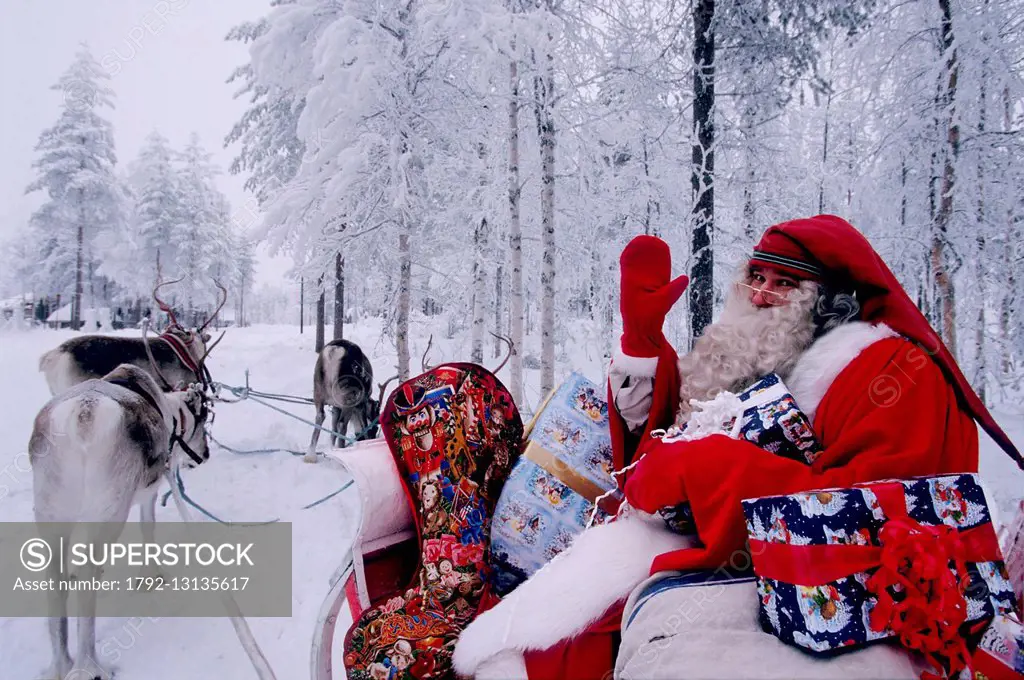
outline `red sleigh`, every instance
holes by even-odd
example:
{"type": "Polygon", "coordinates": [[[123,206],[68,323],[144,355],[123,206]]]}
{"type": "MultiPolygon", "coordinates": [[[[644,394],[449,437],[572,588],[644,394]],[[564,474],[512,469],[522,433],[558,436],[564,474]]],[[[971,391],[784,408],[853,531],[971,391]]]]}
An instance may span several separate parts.
{"type": "Polygon", "coordinates": [[[353,480],[359,499],[359,512],[352,546],[330,581],[331,587],[322,605],[314,631],[311,661],[311,679],[316,680],[335,680],[332,651],[338,619],[345,621],[342,632],[347,628],[349,617],[354,621],[374,603],[398,592],[409,582],[417,566],[418,554],[417,535],[396,466],[386,441],[382,438],[358,443],[350,448],[332,450],[326,455],[341,464],[353,480]]]}

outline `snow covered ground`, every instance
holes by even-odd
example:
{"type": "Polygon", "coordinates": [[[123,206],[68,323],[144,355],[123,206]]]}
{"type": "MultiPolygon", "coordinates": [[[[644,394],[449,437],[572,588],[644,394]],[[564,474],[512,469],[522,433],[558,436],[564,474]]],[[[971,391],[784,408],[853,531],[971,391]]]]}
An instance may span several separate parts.
{"type": "MultiPolygon", "coordinates": [[[[189,495],[217,516],[230,521],[259,521],[278,517],[293,524],[293,617],[250,619],[251,628],[280,680],[307,679],[313,627],[330,579],[349,543],[356,507],[349,490],[308,511],[300,508],[340,487],[346,481],[341,471],[327,464],[310,465],[287,453],[241,456],[214,447],[210,462],[184,475],[189,495]]],[[[96,626],[100,660],[119,669],[118,680],[232,679],[253,677],[253,672],[228,620],[169,618],[139,624],[126,619],[101,619],[96,626]]],[[[0,521],[32,521],[31,474],[26,451],[34,415],[50,397],[42,374],[38,372],[38,357],[76,333],[68,331],[36,330],[0,333],[0,376],[9,388],[0,393],[0,521]]],[[[258,390],[310,396],[315,337],[309,326],[301,336],[296,326],[264,326],[230,330],[211,356],[209,365],[215,381],[242,386],[248,367],[251,387],[258,390]]],[[[251,402],[217,405],[213,436],[237,450],[278,447],[305,451],[311,432],[309,426],[251,402]]],[[[31,680],[40,677],[50,660],[44,619],[0,619],[0,679],[31,680]]],[[[394,372],[395,350],[373,319],[345,332],[370,354],[379,381],[394,372]]],[[[469,349],[436,333],[427,362],[468,359],[469,349]]],[[[583,352],[578,367],[594,379],[601,380],[601,361],[596,351],[583,352]]],[[[538,371],[527,371],[527,402],[536,405],[539,400],[538,371]]],[[[415,334],[413,363],[417,368],[430,331],[415,334]]],[[[172,501],[165,507],[158,507],[158,521],[179,521],[172,501]]],[[[312,406],[277,404],[308,420],[313,418],[312,406]]],[[[340,658],[341,638],[349,623],[339,621],[336,650],[338,677],[342,677],[340,658]]],[[[326,436],[320,437],[319,449],[326,449],[326,436]]],[[[116,334],[136,335],[139,331],[123,331],[116,334]]],[[[484,362],[493,367],[499,360],[489,359],[484,362]]]]}
{"type": "MultiPolygon", "coordinates": [[[[277,517],[293,523],[293,617],[252,619],[249,625],[280,680],[308,679],[309,654],[314,622],[331,577],[350,540],[356,500],[348,491],[308,511],[300,508],[338,488],[345,480],[339,470],[327,464],[310,465],[287,453],[241,456],[214,447],[211,461],[185,475],[189,494],[219,517],[236,521],[258,521],[277,517]]],[[[100,659],[118,670],[118,680],[229,680],[254,676],[228,620],[168,618],[140,623],[114,618],[97,621],[97,636],[100,659]]],[[[0,333],[0,374],[6,387],[0,395],[0,513],[0,521],[32,521],[31,473],[25,453],[34,415],[50,396],[37,366],[39,355],[75,334],[66,330],[0,333]]],[[[294,326],[266,326],[230,330],[209,361],[214,380],[240,386],[248,367],[253,389],[300,395],[310,395],[314,337],[309,327],[302,336],[294,326]]],[[[275,447],[304,450],[309,441],[310,427],[251,402],[218,406],[212,434],[230,447],[248,449],[275,447]]],[[[40,677],[50,659],[44,619],[0,619],[0,679],[31,680],[40,677]]],[[[1004,519],[1024,493],[1024,474],[984,436],[981,473],[993,492],[1004,519]]],[[[395,351],[372,320],[345,332],[371,355],[379,380],[393,370],[395,351]]],[[[599,344],[580,333],[564,353],[574,359],[563,361],[595,381],[603,378],[599,344]]],[[[1013,403],[995,414],[1019,446],[1024,444],[1024,405],[1013,403]]],[[[435,335],[429,361],[467,360],[470,348],[435,335]]],[[[539,401],[538,371],[526,371],[527,402],[535,406],[539,401]]],[[[426,343],[427,332],[416,332],[413,348],[416,367],[426,343]]],[[[336,674],[341,678],[340,639],[350,622],[338,621],[336,674]]],[[[158,509],[158,521],[179,519],[171,503],[158,509]]],[[[312,407],[284,406],[307,420],[312,417],[312,407]]]]}

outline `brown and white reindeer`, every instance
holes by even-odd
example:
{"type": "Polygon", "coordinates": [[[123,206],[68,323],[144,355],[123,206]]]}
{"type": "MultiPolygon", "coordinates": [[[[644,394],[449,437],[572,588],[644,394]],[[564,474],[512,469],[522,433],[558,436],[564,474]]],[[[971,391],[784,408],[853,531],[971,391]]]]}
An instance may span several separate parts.
{"type": "Polygon", "coordinates": [[[157,296],[160,287],[180,282],[179,280],[158,284],[152,293],[159,307],[170,317],[170,325],[160,337],[149,339],[143,332],[143,338],[89,335],[74,338],[43,354],[40,359],[39,368],[45,375],[51,394],[55,395],[86,380],[101,378],[122,363],[132,364],[150,372],[165,391],[175,386],[197,382],[208,388],[211,380],[204,361],[223,336],[208,346],[211,335],[205,332],[227,300],[227,291],[220,283],[215,282],[222,295],[218,307],[203,325],[195,329],[186,329],[179,324],[170,307],[157,296]],[[153,375],[150,367],[155,363],[164,377],[153,375]]]}
{"type": "Polygon", "coordinates": [[[349,422],[353,424],[357,441],[373,439],[377,436],[377,421],[384,388],[393,378],[380,385],[380,394],[376,400],[372,397],[373,373],[372,364],[358,345],[348,340],[340,339],[326,344],[319,354],[315,366],[313,380],[313,398],[316,415],[316,423],[304,461],[313,463],[317,462],[316,447],[325,417],[325,406],[332,407],[331,446],[346,447],[349,422]]]}
{"type": "MultiPolygon", "coordinates": [[[[81,542],[113,542],[118,538],[134,504],[139,504],[144,541],[153,541],[156,499],[160,477],[178,460],[192,468],[210,458],[205,428],[210,417],[210,399],[196,382],[183,390],[164,392],[149,372],[126,362],[99,379],[88,379],[51,398],[36,416],[28,450],[32,467],[35,517],[50,545],[71,540],[72,523],[83,523],[81,542]]],[[[73,660],[68,649],[68,591],[59,589],[49,593],[49,632],[54,662],[45,678],[57,679],[109,680],[112,673],[97,662],[95,646],[96,592],[79,589],[80,616],[77,631],[77,652],[73,660]]],[[[99,577],[98,568],[86,564],[74,576],[87,581],[99,577]]],[[[60,566],[53,561],[46,576],[60,581],[60,566]]]]}
{"type": "MultiPolygon", "coordinates": [[[[313,463],[317,462],[316,447],[325,417],[325,406],[331,406],[333,411],[331,431],[342,436],[331,435],[331,444],[342,448],[346,447],[348,426],[351,421],[354,425],[357,441],[372,439],[379,435],[378,421],[387,385],[400,377],[396,374],[380,384],[377,399],[372,398],[370,391],[373,380],[372,365],[359,346],[344,339],[329,342],[319,354],[314,371],[314,405],[316,412],[316,423],[308,450],[304,460],[313,463]]],[[[434,368],[427,364],[427,356],[432,346],[432,335],[421,359],[421,369],[424,373],[434,368]]],[[[507,337],[495,336],[509,345],[508,354],[494,372],[500,371],[511,355],[512,343],[507,337]]]]}

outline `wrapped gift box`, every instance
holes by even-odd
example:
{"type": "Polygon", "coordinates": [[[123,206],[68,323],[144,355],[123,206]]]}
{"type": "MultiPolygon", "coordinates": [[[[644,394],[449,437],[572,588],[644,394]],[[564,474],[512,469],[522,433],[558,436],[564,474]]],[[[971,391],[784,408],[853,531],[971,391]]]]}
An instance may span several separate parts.
{"type": "Polygon", "coordinates": [[[931,620],[932,613],[964,635],[980,629],[991,617],[1013,611],[1015,600],[998,545],[983,491],[974,473],[877,482],[841,489],[829,489],[742,501],[754,569],[757,575],[762,627],[786,642],[816,652],[828,652],[894,636],[909,645],[924,626],[913,627],[889,616],[895,611],[917,606],[907,618],[929,611],[922,620],[931,620]],[[934,568],[927,582],[918,580],[929,562],[934,568]],[[942,595],[947,608],[937,611],[934,598],[942,595]],[[959,600],[957,583],[962,576],[963,599],[959,600]],[[920,584],[912,588],[892,585],[897,582],[920,584]],[[952,554],[960,554],[964,562],[951,561],[952,554]]]}
{"type": "MultiPolygon", "coordinates": [[[[811,465],[822,450],[807,416],[801,411],[784,383],[776,373],[770,373],[759,379],[752,385],[736,396],[738,400],[736,410],[742,409],[738,437],[777,455],[811,465]]],[[[692,534],[696,531],[688,502],[659,511],[671,530],[683,534],[692,534]]],[[[668,431],[662,441],[668,443],[677,440],[686,440],[687,425],[679,429],[668,431]]],[[[721,420],[719,428],[722,433],[731,433],[736,429],[736,415],[721,420]]]]}
{"type": "Polygon", "coordinates": [[[777,374],[771,372],[738,395],[739,399],[746,407],[743,412],[743,424],[740,430],[740,438],[750,442],[774,454],[808,464],[813,463],[822,451],[809,420],[799,408],[785,384],[777,374]]]}
{"type": "Polygon", "coordinates": [[[972,658],[972,663],[975,680],[1024,680],[1024,628],[1019,620],[1010,616],[997,616],[990,624],[982,637],[972,658]]]}
{"type": "MultiPolygon", "coordinates": [[[[597,498],[615,488],[607,404],[601,397],[599,387],[581,375],[574,372],[553,394],[540,411],[529,433],[523,453],[506,481],[496,507],[491,534],[491,561],[495,575],[494,591],[503,597],[569,545],[589,522],[597,498]]],[[[596,515],[600,521],[607,517],[599,508],[596,515]]]]}
{"type": "Polygon", "coordinates": [[[1018,601],[1017,618],[1024,622],[1024,501],[1020,501],[1017,505],[1015,518],[1004,528],[1005,535],[1001,543],[1008,573],[1018,601]]]}

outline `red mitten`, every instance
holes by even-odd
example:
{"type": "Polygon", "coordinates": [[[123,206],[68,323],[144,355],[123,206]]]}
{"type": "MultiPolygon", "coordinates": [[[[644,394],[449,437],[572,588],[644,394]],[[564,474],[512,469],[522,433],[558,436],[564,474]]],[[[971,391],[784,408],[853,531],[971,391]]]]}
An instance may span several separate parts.
{"type": "Polygon", "coordinates": [[[656,357],[667,342],[662,329],[667,313],[686,289],[689,279],[683,275],[671,281],[671,255],[667,243],[657,237],[642,235],[634,238],[623,251],[620,257],[620,311],[623,321],[622,350],[625,355],[636,357],[656,357]]]}
{"type": "Polygon", "coordinates": [[[643,511],[652,514],[663,508],[676,506],[688,500],[683,478],[681,461],[689,442],[680,442],[664,443],[657,439],[651,439],[646,446],[646,452],[629,477],[624,490],[627,501],[630,505],[643,511]]]}

